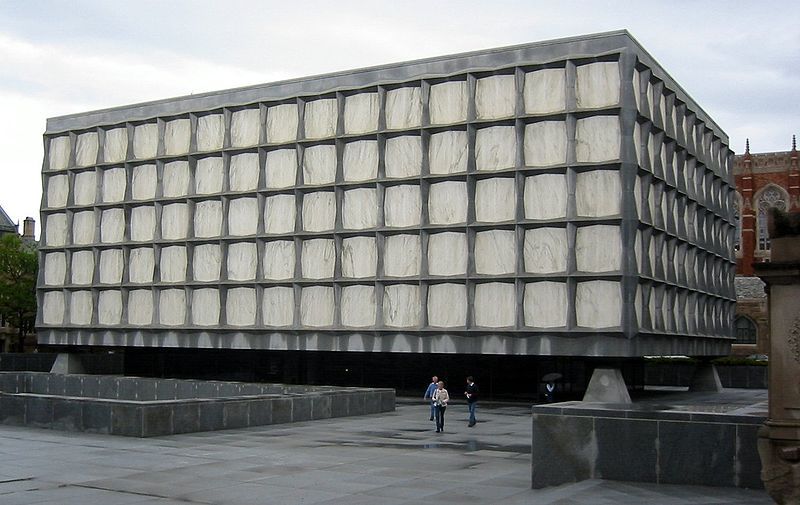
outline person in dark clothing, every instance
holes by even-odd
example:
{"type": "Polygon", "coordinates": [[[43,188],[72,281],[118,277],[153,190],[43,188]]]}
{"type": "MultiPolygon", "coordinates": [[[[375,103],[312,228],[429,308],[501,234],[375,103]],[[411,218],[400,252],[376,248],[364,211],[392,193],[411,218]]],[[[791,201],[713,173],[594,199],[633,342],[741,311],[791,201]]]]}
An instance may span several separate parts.
{"type": "Polygon", "coordinates": [[[474,383],[472,375],[466,378],[467,385],[465,391],[465,395],[467,399],[469,414],[469,421],[468,426],[473,428],[476,423],[476,419],[475,414],[478,397],[478,386],[474,383]]]}

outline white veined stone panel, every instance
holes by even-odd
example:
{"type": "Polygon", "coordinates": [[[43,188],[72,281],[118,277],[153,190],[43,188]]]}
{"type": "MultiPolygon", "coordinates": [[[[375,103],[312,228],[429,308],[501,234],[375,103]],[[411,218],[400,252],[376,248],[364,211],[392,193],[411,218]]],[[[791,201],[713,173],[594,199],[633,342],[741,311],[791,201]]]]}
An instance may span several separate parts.
{"type": "Polygon", "coordinates": [[[164,139],[165,155],[177,155],[189,153],[191,133],[190,119],[177,119],[167,122],[165,126],[164,139]]]}
{"type": "Polygon", "coordinates": [[[188,229],[188,205],[184,203],[177,203],[164,206],[162,210],[161,229],[163,239],[169,240],[182,239],[187,237],[188,229]]]}
{"type": "Polygon", "coordinates": [[[515,325],[516,317],[516,293],[514,284],[493,282],[475,285],[474,304],[474,317],[476,326],[489,327],[507,327],[515,325]]]}
{"type": "Polygon", "coordinates": [[[223,160],[220,156],[202,158],[197,161],[195,172],[195,190],[197,194],[212,194],[221,192],[223,187],[223,176],[224,178],[223,160]]]}
{"type": "Polygon", "coordinates": [[[194,247],[193,257],[193,279],[196,281],[208,282],[209,281],[216,281],[220,279],[221,265],[221,253],[220,246],[215,244],[205,244],[194,247]]]}
{"type": "Polygon", "coordinates": [[[346,286],[342,288],[341,299],[341,322],[343,326],[352,327],[369,327],[375,325],[376,313],[376,296],[374,286],[357,286],[346,286]]]}
{"type": "Polygon", "coordinates": [[[385,146],[385,167],[386,177],[391,178],[396,178],[415,177],[420,175],[422,164],[422,148],[421,137],[417,136],[400,136],[387,139],[385,146]]]}
{"type": "Polygon", "coordinates": [[[525,325],[531,327],[549,328],[566,326],[567,320],[567,287],[565,283],[547,281],[530,283],[526,284],[524,292],[524,317],[525,325]]]}
{"type": "Polygon", "coordinates": [[[296,103],[292,103],[273,106],[267,109],[266,130],[266,138],[268,143],[282,143],[296,140],[299,120],[298,107],[296,103]]]}
{"type": "Polygon", "coordinates": [[[618,215],[621,211],[621,184],[620,175],[617,171],[605,170],[596,170],[576,174],[576,209],[578,216],[597,217],[618,215]]]}
{"type": "Polygon", "coordinates": [[[101,243],[118,243],[124,240],[125,223],[124,210],[116,208],[118,209],[108,209],[103,211],[101,217],[101,243]]]}
{"type": "Polygon", "coordinates": [[[374,228],[377,224],[377,193],[376,189],[370,188],[359,188],[343,192],[343,199],[342,224],[345,229],[363,229],[374,228]]]}
{"type": "Polygon", "coordinates": [[[386,124],[387,129],[404,129],[417,127],[421,126],[422,114],[422,108],[421,91],[419,87],[405,87],[387,91],[385,108],[386,124]]]}
{"type": "Polygon", "coordinates": [[[516,106],[516,100],[515,75],[499,75],[478,79],[476,85],[476,114],[478,119],[493,119],[510,117],[514,115],[516,106]]]}
{"type": "Polygon", "coordinates": [[[621,325],[621,309],[622,305],[621,288],[619,282],[598,280],[594,281],[581,282],[577,283],[576,300],[576,309],[577,325],[581,327],[599,328],[615,327],[621,325]]]}
{"type": "Polygon", "coordinates": [[[301,268],[303,278],[308,279],[319,279],[332,278],[334,275],[335,257],[336,257],[334,240],[330,239],[311,239],[302,242],[301,268]]]}
{"type": "Polygon", "coordinates": [[[122,202],[125,198],[125,192],[127,183],[126,178],[126,170],[123,168],[112,168],[103,171],[102,180],[102,198],[103,202],[122,202]]]}
{"type": "Polygon", "coordinates": [[[104,147],[104,161],[108,163],[124,161],[127,156],[128,139],[127,130],[125,127],[108,130],[105,132],[104,147]]]}
{"type": "Polygon", "coordinates": [[[222,149],[224,141],[224,118],[222,114],[210,114],[199,117],[197,121],[197,147],[198,151],[212,151],[222,149]]]}
{"type": "Polygon", "coordinates": [[[257,233],[259,216],[259,211],[257,198],[240,198],[231,200],[229,204],[228,215],[228,230],[230,235],[239,236],[253,235],[257,233]]]}
{"type": "Polygon", "coordinates": [[[314,193],[305,194],[303,198],[303,229],[306,231],[312,231],[317,232],[333,230],[335,222],[336,210],[335,194],[332,192],[318,192],[314,193]]]}
{"type": "Polygon", "coordinates": [[[525,231],[524,252],[525,271],[529,273],[554,273],[566,271],[568,250],[566,228],[536,228],[525,231]]]}
{"type": "Polygon", "coordinates": [[[215,326],[219,324],[220,306],[220,297],[218,289],[204,289],[195,289],[192,293],[191,310],[192,324],[200,326],[215,326]]]}
{"type": "Polygon", "coordinates": [[[227,324],[235,326],[251,326],[255,324],[257,307],[256,296],[256,292],[254,288],[243,288],[235,288],[227,290],[226,311],[227,324]]]}
{"type": "Polygon", "coordinates": [[[377,141],[358,141],[345,144],[343,155],[343,176],[345,181],[363,181],[377,178],[378,162],[378,146],[377,141]]]}
{"type": "Polygon", "coordinates": [[[47,206],[51,208],[62,208],[66,206],[69,192],[69,184],[67,175],[58,175],[47,178],[47,206]]]}
{"type": "Polygon", "coordinates": [[[301,292],[300,315],[301,323],[306,326],[317,327],[331,326],[334,322],[334,291],[332,287],[318,286],[304,287],[301,292]]]}
{"type": "Polygon", "coordinates": [[[154,253],[153,249],[147,248],[137,248],[131,250],[129,254],[129,281],[132,283],[142,284],[151,283],[154,277],[154,253]]]}
{"type": "Polygon", "coordinates": [[[420,224],[421,218],[421,198],[420,187],[416,185],[399,185],[385,188],[384,203],[384,218],[386,227],[399,227],[416,226],[420,224]]]}
{"type": "Polygon", "coordinates": [[[187,161],[176,161],[165,164],[163,169],[162,184],[164,197],[175,197],[188,195],[189,189],[189,166],[187,161]]]}
{"type": "Polygon", "coordinates": [[[387,285],[384,289],[383,308],[384,325],[388,327],[417,327],[420,323],[421,310],[420,307],[420,295],[419,286],[415,285],[387,285]]]}
{"type": "Polygon", "coordinates": [[[70,324],[75,325],[86,325],[91,324],[93,313],[93,303],[91,291],[76,291],[71,293],[70,302],[70,324]]]}
{"type": "Polygon", "coordinates": [[[576,133],[576,162],[601,162],[618,160],[620,156],[620,145],[621,137],[619,120],[618,116],[595,116],[577,120],[576,133]]]}
{"type": "Polygon", "coordinates": [[[60,291],[52,291],[44,293],[42,311],[44,324],[53,325],[59,325],[63,323],[65,309],[64,294],[60,291]]]}
{"type": "Polygon", "coordinates": [[[89,132],[77,136],[75,157],[76,155],[76,165],[80,167],[93,165],[97,162],[98,146],[98,134],[95,132],[89,132]]]}
{"type": "Polygon", "coordinates": [[[281,149],[267,152],[265,164],[265,183],[267,188],[273,189],[289,187],[295,185],[297,176],[297,153],[295,149],[281,149]]]}
{"type": "Polygon", "coordinates": [[[141,207],[134,207],[131,211],[131,241],[148,241],[153,240],[155,228],[155,208],[150,206],[145,206],[141,207]]]}
{"type": "Polygon", "coordinates": [[[335,136],[338,117],[337,103],[336,99],[321,99],[305,103],[304,113],[304,126],[306,139],[314,139],[335,136]]]}
{"type": "Polygon", "coordinates": [[[543,121],[526,125],[524,135],[524,157],[526,166],[537,167],[544,167],[566,163],[567,142],[566,125],[565,121],[543,121]]]}
{"type": "Polygon", "coordinates": [[[263,292],[262,309],[263,324],[266,326],[273,326],[277,327],[286,326],[290,326],[293,324],[295,303],[294,296],[294,291],[292,287],[285,287],[279,286],[265,288],[263,292]]]}
{"type": "Polygon", "coordinates": [[[478,130],[476,136],[476,168],[480,171],[489,171],[513,168],[516,164],[516,134],[513,126],[496,126],[478,130]]]}
{"type": "Polygon", "coordinates": [[[576,66],[576,104],[578,108],[597,108],[618,105],[620,98],[620,79],[618,62],[599,62],[576,66]]]}
{"type": "Polygon", "coordinates": [[[293,241],[271,241],[265,243],[264,250],[263,267],[265,279],[274,280],[282,280],[294,277],[295,269],[295,245],[293,241]]]}
{"type": "Polygon", "coordinates": [[[376,131],[378,128],[379,102],[377,93],[360,93],[345,97],[344,118],[344,126],[345,134],[355,134],[376,131]]]}
{"type": "Polygon", "coordinates": [[[229,172],[229,185],[230,191],[251,191],[257,189],[260,169],[259,164],[259,157],[257,153],[245,153],[231,156],[229,172]]]}
{"type": "Polygon", "coordinates": [[[258,257],[256,243],[233,243],[228,246],[227,255],[227,280],[240,281],[254,280],[256,278],[257,262],[258,257]]]}
{"type": "Polygon", "coordinates": [[[566,176],[557,174],[543,174],[539,175],[526,177],[524,191],[524,214],[526,219],[553,219],[566,217],[567,195],[566,176]]]}
{"type": "Polygon", "coordinates": [[[428,322],[428,326],[437,327],[462,327],[466,326],[467,311],[467,302],[466,285],[446,283],[430,285],[428,289],[427,308],[428,322]]]}
{"type": "Polygon", "coordinates": [[[334,182],[336,171],[336,147],[333,145],[317,145],[305,149],[303,159],[303,182],[307,185],[315,185],[330,184],[334,182]]]}
{"type": "Polygon", "coordinates": [[[516,271],[516,256],[515,233],[513,230],[491,230],[476,233],[475,242],[475,269],[478,274],[489,275],[512,274],[516,271]]]}
{"type": "Polygon", "coordinates": [[[133,168],[132,183],[132,198],[135,200],[149,200],[155,198],[157,185],[156,165],[152,164],[146,164],[137,166],[133,168]]]}
{"type": "Polygon", "coordinates": [[[49,166],[50,170],[61,170],[68,167],[71,148],[70,136],[63,136],[52,138],[49,143],[49,166]]]}
{"type": "Polygon", "coordinates": [[[264,220],[266,233],[286,233],[293,232],[295,228],[296,208],[294,195],[275,195],[266,198],[264,220]]]}
{"type": "Polygon", "coordinates": [[[154,123],[138,125],[134,128],[133,149],[135,159],[144,159],[155,158],[157,154],[158,144],[158,125],[154,123]]]}
{"type": "Polygon", "coordinates": [[[77,174],[74,181],[74,205],[90,205],[96,202],[95,201],[97,190],[97,176],[94,170],[77,174]]]}
{"type": "Polygon", "coordinates": [[[92,283],[94,270],[94,256],[92,251],[77,251],[72,254],[71,263],[71,280],[72,284],[81,285],[87,285],[92,283]]]}
{"type": "Polygon", "coordinates": [[[428,207],[430,224],[454,224],[467,222],[467,192],[466,183],[455,181],[446,181],[433,184],[429,187],[428,207]]]}
{"type": "Polygon", "coordinates": [[[637,121],[634,125],[634,132],[633,141],[635,149],[637,163],[641,166],[644,166],[641,149],[641,126],[637,121]]]}
{"type": "Polygon", "coordinates": [[[184,325],[186,317],[186,297],[183,289],[167,289],[161,291],[159,295],[159,314],[160,324],[170,326],[184,325]]]}
{"type": "Polygon", "coordinates": [[[128,296],[128,323],[132,325],[148,325],[152,324],[153,314],[153,293],[149,290],[131,290],[128,296]]]}
{"type": "Polygon", "coordinates": [[[82,212],[78,212],[73,215],[73,243],[79,245],[92,244],[95,240],[95,232],[96,228],[95,221],[95,215],[94,211],[86,211],[82,212]]]}
{"type": "Polygon", "coordinates": [[[526,73],[523,95],[525,110],[526,114],[541,114],[562,111],[566,109],[566,78],[565,69],[558,68],[556,69],[544,69],[526,73]]]}
{"type": "Polygon", "coordinates": [[[593,226],[585,226],[577,228],[576,245],[576,258],[577,270],[581,272],[608,272],[621,270],[622,264],[622,244],[619,226],[603,225],[595,225],[593,226]]]}
{"type": "Polygon", "coordinates": [[[431,135],[429,147],[429,170],[431,174],[441,174],[462,173],[467,171],[468,161],[468,136],[466,131],[446,131],[431,135]]]}
{"type": "Polygon", "coordinates": [[[233,113],[231,117],[231,143],[232,147],[245,147],[255,145],[259,143],[260,117],[260,113],[259,109],[245,109],[233,113]]]}
{"type": "Polygon", "coordinates": [[[45,243],[49,246],[62,246],[66,244],[67,230],[65,214],[51,214],[46,217],[46,235],[45,243]]]}
{"type": "Polygon", "coordinates": [[[122,312],[122,295],[120,291],[107,290],[99,292],[98,303],[98,323],[104,325],[115,325],[120,324],[122,312]]]}
{"type": "Polygon", "coordinates": [[[429,107],[431,124],[445,124],[466,121],[468,100],[467,83],[463,81],[447,82],[431,86],[430,90],[429,107]]]}
{"type": "Polygon", "coordinates": [[[124,265],[123,251],[119,248],[100,251],[99,270],[99,282],[102,284],[117,284],[121,282],[123,273],[124,265]]]}
{"type": "Polygon", "coordinates": [[[377,258],[376,238],[372,237],[352,237],[343,239],[342,243],[341,260],[342,276],[349,278],[357,278],[372,277],[376,276],[377,258]]]}
{"type": "Polygon", "coordinates": [[[476,220],[480,222],[499,222],[513,220],[515,216],[516,205],[515,182],[513,178],[492,178],[477,181],[475,203],[476,220]]]}
{"type": "Polygon", "coordinates": [[[434,275],[462,275],[466,273],[468,253],[466,234],[462,233],[448,232],[429,235],[427,255],[428,259],[429,274],[434,275]]]}
{"type": "Polygon", "coordinates": [[[187,262],[187,254],[186,247],[179,246],[162,247],[160,259],[160,278],[162,282],[181,282],[186,280],[187,262]]]}
{"type": "Polygon", "coordinates": [[[417,235],[390,235],[385,238],[383,254],[384,254],[384,275],[392,277],[402,277],[417,276],[420,272],[421,248],[420,237],[417,235]]]}
{"type": "Polygon", "coordinates": [[[63,285],[65,281],[66,271],[66,257],[64,252],[53,252],[45,255],[44,284],[47,285],[63,285]]]}

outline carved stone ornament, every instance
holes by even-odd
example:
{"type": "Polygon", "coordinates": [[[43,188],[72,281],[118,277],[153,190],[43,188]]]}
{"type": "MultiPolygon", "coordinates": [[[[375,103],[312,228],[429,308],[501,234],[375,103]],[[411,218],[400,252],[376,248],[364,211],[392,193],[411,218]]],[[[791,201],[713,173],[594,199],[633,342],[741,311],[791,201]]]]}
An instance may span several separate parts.
{"type": "Polygon", "coordinates": [[[800,364],[800,316],[795,318],[789,333],[787,340],[788,345],[794,359],[800,364]]]}

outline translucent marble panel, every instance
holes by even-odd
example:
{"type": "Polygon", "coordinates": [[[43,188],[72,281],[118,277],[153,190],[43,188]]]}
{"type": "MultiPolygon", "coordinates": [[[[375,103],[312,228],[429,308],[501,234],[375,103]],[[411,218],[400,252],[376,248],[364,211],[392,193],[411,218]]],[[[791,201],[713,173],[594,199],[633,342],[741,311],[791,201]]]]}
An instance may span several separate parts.
{"type": "Polygon", "coordinates": [[[462,233],[446,232],[429,235],[427,254],[429,275],[461,275],[466,274],[468,254],[467,241],[466,234],[462,233]]]}
{"type": "Polygon", "coordinates": [[[72,242],[79,245],[92,244],[95,240],[95,234],[96,228],[94,211],[87,211],[83,212],[76,212],[73,216],[72,242]]]}
{"type": "Polygon", "coordinates": [[[176,197],[188,195],[189,190],[189,166],[187,161],[177,161],[164,164],[162,179],[163,197],[176,197]]]}
{"type": "Polygon", "coordinates": [[[376,299],[375,288],[372,286],[346,286],[342,288],[341,297],[341,322],[343,326],[354,327],[369,327],[375,325],[376,311],[376,299]]]}
{"type": "Polygon", "coordinates": [[[67,175],[58,175],[47,178],[47,206],[51,208],[61,208],[66,206],[69,193],[69,183],[67,175]]]}
{"type": "Polygon", "coordinates": [[[155,223],[155,208],[148,206],[146,207],[134,207],[131,211],[131,240],[136,241],[150,241],[154,239],[155,223]]]}
{"type": "Polygon", "coordinates": [[[333,145],[317,145],[305,149],[303,159],[303,182],[307,185],[315,185],[330,184],[334,182],[336,173],[336,147],[333,145]]]}
{"type": "Polygon", "coordinates": [[[384,325],[388,327],[417,327],[420,323],[420,295],[419,286],[413,285],[388,285],[384,287],[383,310],[384,325]]]}
{"type": "Polygon", "coordinates": [[[42,310],[43,320],[44,324],[53,325],[62,325],[64,318],[65,307],[64,298],[64,294],[59,291],[54,292],[48,292],[44,293],[42,310]]]}
{"type": "Polygon", "coordinates": [[[476,233],[475,240],[475,269],[478,274],[489,275],[512,274],[516,271],[516,256],[515,233],[513,230],[490,230],[476,233]]]}
{"type": "Polygon", "coordinates": [[[92,323],[93,309],[92,291],[76,291],[71,293],[70,300],[70,324],[75,325],[88,325],[92,323]]]}
{"type": "Polygon", "coordinates": [[[593,217],[612,216],[620,214],[621,210],[621,184],[619,172],[614,171],[595,170],[576,174],[576,209],[579,216],[593,217]]]}
{"type": "Polygon", "coordinates": [[[267,109],[266,132],[267,143],[282,143],[296,140],[297,136],[299,117],[297,103],[291,103],[272,106],[267,109]]]}
{"type": "Polygon", "coordinates": [[[187,264],[187,254],[186,247],[179,246],[166,247],[161,249],[160,264],[160,278],[162,282],[182,282],[186,280],[187,264]]]}
{"type": "Polygon", "coordinates": [[[344,146],[343,161],[343,176],[345,181],[363,181],[377,178],[378,162],[378,145],[376,141],[358,141],[349,143],[344,146]]]}
{"type": "Polygon", "coordinates": [[[566,176],[557,174],[543,174],[539,175],[526,177],[524,191],[524,213],[526,219],[553,219],[566,217],[567,195],[566,176]]]}
{"type": "Polygon", "coordinates": [[[621,288],[619,282],[598,280],[596,281],[578,282],[577,287],[575,304],[576,308],[577,325],[581,327],[599,328],[615,327],[621,325],[621,309],[622,305],[621,288]]]}
{"type": "Polygon", "coordinates": [[[336,132],[338,114],[337,103],[336,99],[322,99],[305,103],[304,117],[305,138],[312,139],[330,137],[334,136],[336,132]]]}
{"type": "Polygon", "coordinates": [[[124,209],[108,209],[101,212],[101,220],[100,239],[102,243],[118,243],[124,241],[125,224],[124,209]]]}
{"type": "Polygon", "coordinates": [[[210,151],[222,149],[224,140],[224,118],[222,114],[209,114],[198,118],[197,123],[197,147],[198,151],[210,151]]]}
{"type": "Polygon", "coordinates": [[[124,201],[127,182],[126,179],[126,170],[123,168],[112,168],[103,171],[102,181],[102,198],[103,202],[119,202],[124,201]]]}
{"type": "Polygon", "coordinates": [[[375,131],[378,129],[379,101],[377,93],[360,93],[345,97],[344,118],[344,126],[345,134],[355,134],[375,131]]]}
{"type": "Polygon", "coordinates": [[[617,160],[620,156],[620,147],[621,137],[619,119],[615,116],[595,116],[577,120],[576,133],[576,161],[581,162],[600,162],[617,160]]]}
{"type": "Polygon", "coordinates": [[[480,171],[490,171],[511,168],[516,165],[516,138],[515,131],[513,126],[496,126],[478,130],[476,137],[476,168],[480,171]]]}
{"type": "Polygon", "coordinates": [[[226,311],[227,324],[235,326],[251,326],[255,324],[257,307],[256,296],[256,292],[254,288],[243,288],[235,288],[227,290],[226,311]]]}
{"type": "Polygon", "coordinates": [[[342,221],[344,229],[365,229],[377,227],[377,190],[370,188],[360,188],[343,192],[343,200],[342,221]]]}
{"type": "Polygon", "coordinates": [[[387,129],[406,129],[420,126],[422,118],[422,108],[421,91],[419,87],[406,87],[387,91],[385,108],[386,124],[387,129]]]}
{"type": "Polygon", "coordinates": [[[154,123],[138,125],[134,128],[133,149],[135,159],[144,159],[155,158],[157,154],[158,142],[158,125],[154,123]]]}
{"type": "Polygon", "coordinates": [[[252,243],[233,243],[228,246],[227,255],[227,276],[228,280],[241,281],[253,280],[256,278],[257,262],[258,257],[256,244],[252,243]]]}
{"type": "Polygon", "coordinates": [[[467,132],[463,131],[447,131],[431,135],[429,147],[429,169],[431,174],[445,174],[466,172],[468,164],[468,139],[467,132]]]}
{"type": "Polygon", "coordinates": [[[568,301],[567,296],[567,284],[558,282],[537,282],[525,284],[523,305],[525,325],[531,327],[549,328],[566,326],[568,301]]]}
{"type": "Polygon", "coordinates": [[[131,290],[128,296],[128,323],[132,325],[151,325],[153,317],[153,293],[149,290],[131,290]]]}
{"type": "Polygon", "coordinates": [[[540,114],[563,111],[566,105],[565,91],[566,87],[566,75],[564,69],[544,69],[526,73],[523,94],[525,110],[526,114],[540,114]]]}
{"type": "Polygon", "coordinates": [[[66,222],[66,214],[51,214],[46,217],[46,222],[45,243],[49,246],[62,246],[66,244],[67,229],[66,222]]]}
{"type": "Polygon", "coordinates": [[[153,249],[147,248],[137,248],[131,250],[129,254],[129,270],[128,274],[130,282],[139,284],[152,282],[154,278],[154,253],[153,249]]]}
{"type": "Polygon", "coordinates": [[[274,195],[266,198],[264,220],[266,233],[286,233],[293,232],[295,228],[295,220],[296,212],[295,199],[294,195],[274,195]]]}
{"type": "Polygon", "coordinates": [[[77,251],[72,254],[71,261],[71,283],[78,285],[87,285],[92,283],[94,271],[94,256],[92,251],[77,251]]]}
{"type": "Polygon", "coordinates": [[[263,267],[265,279],[274,280],[282,280],[294,277],[295,269],[295,245],[293,241],[271,241],[265,243],[264,250],[263,267]]]}
{"type": "Polygon", "coordinates": [[[301,268],[302,276],[307,279],[319,279],[332,278],[334,275],[334,271],[336,255],[334,241],[331,239],[311,239],[302,242],[301,268]]]}
{"type": "Polygon", "coordinates": [[[103,158],[106,163],[125,161],[127,154],[128,141],[127,128],[117,128],[115,129],[107,130],[105,133],[104,146],[104,154],[103,158]]]}
{"type": "Polygon", "coordinates": [[[170,155],[178,155],[188,153],[190,148],[191,128],[189,119],[178,119],[167,122],[165,126],[164,139],[165,154],[170,155]]]}
{"type": "Polygon", "coordinates": [[[597,62],[576,67],[576,105],[580,108],[597,108],[615,105],[619,103],[620,95],[620,78],[618,62],[597,62]]]}
{"type": "Polygon", "coordinates": [[[420,175],[422,163],[422,148],[421,137],[417,136],[401,136],[387,139],[385,146],[385,167],[386,177],[395,178],[415,177],[420,175]]]}
{"type": "Polygon", "coordinates": [[[195,192],[198,194],[214,194],[222,191],[224,174],[223,161],[222,157],[210,157],[198,159],[195,172],[195,192]]]}
{"type": "Polygon", "coordinates": [[[510,117],[515,114],[516,100],[515,75],[499,75],[478,79],[476,85],[476,114],[478,119],[492,119],[510,117]]]}
{"type": "Polygon", "coordinates": [[[44,262],[44,285],[63,285],[65,281],[66,271],[66,257],[64,252],[54,252],[53,253],[49,253],[44,256],[45,261],[44,262]]]}
{"type": "Polygon", "coordinates": [[[75,148],[76,165],[80,167],[93,165],[97,162],[98,146],[98,134],[95,132],[89,132],[77,136],[76,149],[75,148]]]}
{"type": "Polygon", "coordinates": [[[159,298],[159,319],[160,324],[170,326],[175,326],[184,324],[186,317],[186,297],[183,289],[169,289],[160,291],[159,298]]]}
{"type": "Polygon", "coordinates": [[[215,326],[219,324],[220,306],[220,298],[218,289],[197,289],[192,292],[191,307],[191,312],[192,324],[200,326],[215,326]]]}
{"type": "Polygon", "coordinates": [[[259,210],[257,198],[240,198],[231,200],[229,204],[228,215],[228,231],[230,235],[239,236],[253,235],[257,233],[259,216],[259,210]]]}
{"type": "Polygon", "coordinates": [[[419,225],[421,218],[421,200],[420,187],[416,185],[401,185],[386,187],[384,197],[384,213],[385,225],[388,227],[398,227],[415,226],[419,225]]]}
{"type": "Polygon", "coordinates": [[[229,171],[229,185],[230,191],[251,191],[257,189],[260,169],[258,153],[245,153],[237,155],[231,157],[229,171]]]}
{"type": "Polygon", "coordinates": [[[467,313],[467,301],[466,286],[459,284],[453,284],[448,283],[430,285],[428,289],[427,307],[428,325],[434,327],[462,327],[466,326],[467,313]]]}
{"type": "Polygon", "coordinates": [[[353,237],[343,239],[342,243],[341,262],[342,276],[349,278],[357,278],[372,277],[376,275],[377,257],[377,252],[376,241],[374,237],[353,237]]]}
{"type": "Polygon", "coordinates": [[[107,290],[99,292],[98,301],[98,323],[104,325],[115,325],[120,324],[122,312],[122,296],[120,291],[107,290]]]}
{"type": "Polygon", "coordinates": [[[117,284],[122,282],[124,264],[123,251],[119,248],[100,251],[99,270],[99,280],[101,284],[117,284]]]}
{"type": "Polygon", "coordinates": [[[516,206],[515,185],[515,180],[511,178],[495,178],[476,181],[475,211],[476,213],[476,220],[480,222],[500,222],[514,219],[516,206]]]}
{"type": "Polygon", "coordinates": [[[194,247],[193,258],[193,280],[205,282],[209,281],[216,281],[220,279],[221,265],[221,250],[219,245],[215,244],[205,244],[194,247]]]}
{"type": "Polygon", "coordinates": [[[567,265],[568,246],[566,228],[536,228],[534,229],[526,230],[524,242],[524,261],[525,271],[529,273],[553,273],[566,271],[567,265]]]}
{"type": "Polygon", "coordinates": [[[301,323],[306,326],[317,327],[331,326],[334,322],[334,291],[332,287],[318,286],[311,286],[309,287],[304,287],[301,292],[300,309],[300,315],[301,323]]]}
{"type": "Polygon", "coordinates": [[[578,227],[577,232],[575,251],[576,255],[577,270],[583,272],[608,272],[621,270],[623,251],[620,230],[619,226],[601,225],[578,227]]]}
{"type": "Polygon", "coordinates": [[[303,200],[303,229],[306,231],[314,231],[316,232],[334,230],[336,211],[335,193],[331,192],[317,192],[304,195],[303,200]]]}
{"type": "Polygon", "coordinates": [[[76,174],[74,181],[74,205],[90,205],[96,202],[95,201],[97,190],[97,174],[93,171],[76,174]]]}
{"type": "Polygon", "coordinates": [[[566,123],[562,121],[544,121],[526,125],[524,135],[524,157],[526,166],[537,167],[544,167],[566,163],[567,142],[566,123]]]}
{"type": "Polygon", "coordinates": [[[189,212],[187,203],[176,203],[163,206],[162,210],[161,227],[161,234],[163,239],[169,240],[182,239],[187,237],[189,212]]]}
{"type": "Polygon", "coordinates": [[[516,321],[516,293],[514,284],[493,282],[493,283],[476,284],[474,298],[474,315],[475,325],[485,327],[505,327],[514,326],[516,321]]]}
{"type": "Polygon", "coordinates": [[[384,275],[391,277],[402,277],[417,276],[420,272],[421,248],[420,237],[417,235],[408,235],[404,234],[387,236],[384,243],[384,275]]]}
{"type": "Polygon", "coordinates": [[[155,198],[156,193],[157,181],[156,166],[152,163],[133,167],[132,182],[132,198],[135,200],[149,200],[155,198]]]}
{"type": "Polygon", "coordinates": [[[270,287],[263,290],[262,310],[263,322],[265,326],[290,326],[293,324],[295,303],[294,296],[294,291],[292,287],[270,287]]]}
{"type": "Polygon", "coordinates": [[[296,182],[297,172],[297,153],[295,149],[283,149],[279,150],[267,152],[265,166],[265,179],[266,187],[271,189],[282,188],[293,186],[296,182]]]}
{"type": "Polygon", "coordinates": [[[70,136],[63,136],[52,138],[49,143],[49,166],[50,170],[61,170],[68,167],[71,148],[70,136]]]}
{"type": "Polygon", "coordinates": [[[446,181],[430,185],[428,199],[429,221],[432,224],[454,224],[466,222],[467,216],[467,192],[466,183],[454,181],[446,181]]]}
{"type": "Polygon", "coordinates": [[[467,83],[463,81],[457,82],[447,82],[431,86],[430,90],[429,107],[431,124],[445,124],[466,121],[468,98],[467,83]]]}
{"type": "Polygon", "coordinates": [[[230,131],[231,143],[232,147],[245,147],[255,145],[259,143],[260,123],[260,113],[259,109],[247,109],[234,112],[231,117],[231,127],[230,131]]]}

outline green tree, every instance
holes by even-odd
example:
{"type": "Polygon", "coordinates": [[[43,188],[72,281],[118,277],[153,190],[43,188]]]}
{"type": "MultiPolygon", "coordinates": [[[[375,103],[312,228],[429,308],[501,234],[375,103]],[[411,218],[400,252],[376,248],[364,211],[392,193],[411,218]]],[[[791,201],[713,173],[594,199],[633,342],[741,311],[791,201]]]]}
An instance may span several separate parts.
{"type": "Polygon", "coordinates": [[[17,351],[23,351],[23,341],[25,333],[34,329],[37,309],[36,288],[38,269],[38,256],[34,246],[23,242],[20,237],[15,234],[9,234],[0,237],[0,313],[8,324],[17,329],[17,341],[15,347],[17,351]]]}

